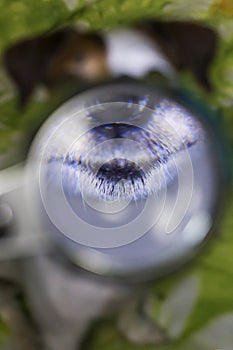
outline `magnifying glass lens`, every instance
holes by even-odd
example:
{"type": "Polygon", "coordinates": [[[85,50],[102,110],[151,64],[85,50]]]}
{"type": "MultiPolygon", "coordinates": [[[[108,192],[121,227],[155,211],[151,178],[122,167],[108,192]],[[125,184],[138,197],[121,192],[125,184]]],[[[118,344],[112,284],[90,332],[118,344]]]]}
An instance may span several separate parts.
{"type": "Polygon", "coordinates": [[[135,83],[129,84],[115,84],[90,90],[69,101],[51,116],[39,132],[30,152],[28,170],[34,181],[29,197],[33,210],[40,213],[39,218],[45,233],[75,264],[95,273],[112,276],[145,278],[149,276],[157,277],[174,269],[192,257],[209,235],[214,222],[220,198],[221,174],[215,133],[207,116],[199,112],[200,108],[196,103],[191,104],[176,95],[164,90],[135,83]]]}

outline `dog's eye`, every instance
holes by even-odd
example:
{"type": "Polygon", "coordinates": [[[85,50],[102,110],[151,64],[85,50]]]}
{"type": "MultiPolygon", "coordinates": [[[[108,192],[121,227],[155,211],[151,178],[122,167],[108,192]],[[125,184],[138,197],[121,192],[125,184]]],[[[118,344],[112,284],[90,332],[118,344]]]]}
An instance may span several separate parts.
{"type": "Polygon", "coordinates": [[[219,181],[221,177],[216,149],[217,139],[205,113],[194,102],[188,103],[185,99],[166,91],[133,83],[135,84],[118,84],[94,89],[75,98],[60,108],[42,129],[32,149],[30,160],[29,172],[33,171],[37,193],[36,201],[39,205],[43,224],[51,236],[75,262],[92,271],[102,273],[126,275],[131,274],[138,275],[143,271],[155,270],[155,274],[159,275],[173,268],[192,254],[207,236],[212,226],[219,197],[219,181]]]}

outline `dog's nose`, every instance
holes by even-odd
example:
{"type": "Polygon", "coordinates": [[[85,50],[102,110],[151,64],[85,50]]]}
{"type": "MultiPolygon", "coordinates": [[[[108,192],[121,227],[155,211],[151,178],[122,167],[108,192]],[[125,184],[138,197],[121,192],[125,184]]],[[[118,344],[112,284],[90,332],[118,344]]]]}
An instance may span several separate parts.
{"type": "Polygon", "coordinates": [[[112,183],[116,183],[121,180],[123,179],[132,181],[137,179],[141,179],[142,182],[144,173],[135,163],[125,159],[114,159],[102,165],[98,171],[97,176],[97,177],[103,181],[111,181],[112,183]]]}
{"type": "Polygon", "coordinates": [[[93,129],[93,132],[100,134],[110,139],[119,138],[121,138],[125,136],[123,135],[127,132],[131,131],[131,132],[135,131],[136,127],[133,125],[122,123],[111,123],[107,124],[104,124],[97,127],[93,129]]]}

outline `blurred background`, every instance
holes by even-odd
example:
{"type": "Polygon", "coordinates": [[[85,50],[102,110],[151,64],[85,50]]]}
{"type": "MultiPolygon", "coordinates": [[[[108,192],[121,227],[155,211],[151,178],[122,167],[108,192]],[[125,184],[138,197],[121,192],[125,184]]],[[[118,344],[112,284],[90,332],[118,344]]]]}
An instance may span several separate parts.
{"type": "MultiPolygon", "coordinates": [[[[26,0],[18,1],[0,0],[0,168],[4,169],[25,159],[30,143],[38,129],[51,112],[64,101],[93,83],[70,75],[51,85],[44,86],[39,82],[26,102],[19,99],[19,89],[7,68],[5,52],[16,43],[22,40],[39,36],[45,33],[71,27],[77,29],[79,33],[100,33],[124,26],[133,25],[139,21],[155,19],[169,21],[197,21],[210,26],[215,30],[219,38],[215,56],[207,72],[212,89],[208,92],[200,86],[189,69],[182,70],[179,74],[181,84],[202,97],[219,116],[219,125],[224,125],[226,143],[232,149],[233,141],[233,2],[229,0],[204,0],[200,1],[178,0],[43,0],[36,1],[26,0]]],[[[194,262],[175,274],[155,282],[152,293],[148,300],[148,307],[153,318],[159,322],[169,332],[177,332],[177,340],[171,345],[161,346],[161,349],[181,350],[186,349],[210,350],[215,348],[215,339],[221,340],[223,350],[233,349],[233,207],[232,190],[229,190],[229,196],[219,228],[219,233],[204,251],[194,262]]],[[[12,343],[18,344],[16,349],[26,349],[21,337],[33,337],[33,330],[29,327],[30,313],[24,293],[2,281],[0,285],[0,348],[12,350],[12,343]]],[[[90,349],[136,349],[135,345],[130,344],[122,338],[116,329],[114,321],[108,322],[102,321],[94,326],[86,346],[90,349]]],[[[152,346],[143,346],[139,349],[156,349],[152,346]]],[[[18,55],[12,64],[18,65],[18,55]]]]}

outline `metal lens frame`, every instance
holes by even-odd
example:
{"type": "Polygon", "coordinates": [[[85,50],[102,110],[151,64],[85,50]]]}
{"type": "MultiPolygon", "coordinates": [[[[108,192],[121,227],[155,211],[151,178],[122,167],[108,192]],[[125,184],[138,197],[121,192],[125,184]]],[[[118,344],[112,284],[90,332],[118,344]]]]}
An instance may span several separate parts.
{"type": "MultiPolygon", "coordinates": [[[[34,177],[35,181],[28,186],[27,199],[35,224],[39,226],[58,251],[63,253],[73,265],[95,274],[107,277],[141,281],[159,277],[176,269],[195,256],[214,231],[224,199],[227,169],[225,160],[226,156],[215,117],[203,103],[190,96],[187,92],[153,84],[134,82],[128,82],[107,84],[87,91],[70,100],[53,114],[44,125],[35,140],[29,155],[27,169],[28,179],[34,177]],[[181,204],[190,189],[190,195],[185,213],[176,227],[166,229],[167,236],[162,235],[157,231],[166,220],[170,207],[171,197],[175,208],[176,202],[173,192],[178,190],[165,185],[164,191],[148,196],[142,200],[122,201],[120,209],[113,200],[110,206],[109,201],[95,200],[90,196],[83,197],[83,193],[87,193],[87,189],[76,191],[74,195],[65,189],[64,178],[67,168],[66,164],[69,160],[69,167],[74,165],[74,159],[69,158],[78,137],[91,137],[90,129],[109,124],[119,125],[123,123],[134,126],[130,141],[135,130],[147,128],[156,108],[162,108],[160,103],[165,100],[171,102],[167,108],[171,108],[167,113],[173,113],[175,107],[180,114],[183,109],[191,120],[191,126],[196,123],[202,127],[208,141],[191,155],[188,146],[182,151],[187,153],[187,159],[182,171],[182,163],[175,157],[175,165],[179,172],[180,182],[178,192],[183,193],[179,200],[181,204]],[[115,218],[105,228],[100,220],[96,226],[90,221],[97,210],[97,219],[102,215],[113,218],[117,209],[126,210],[126,215],[131,216],[133,224],[124,221],[117,227],[115,218]],[[163,218],[157,216],[157,229],[151,234],[156,220],[151,220],[151,213],[160,201],[161,210],[166,210],[166,215],[162,213],[163,218]],[[79,209],[83,211],[84,219],[76,209],[76,201],[79,201],[79,209]],[[93,119],[97,115],[97,124],[93,124],[93,119]],[[143,227],[142,222],[147,223],[147,230],[143,227]],[[195,157],[195,169],[191,168],[195,157]],[[63,144],[62,134],[66,139],[63,144]],[[84,201],[86,208],[81,208],[84,201]],[[66,214],[67,207],[71,211],[66,214]],[[189,183],[191,176],[193,183],[189,183]],[[78,121],[80,126],[76,129],[78,121]],[[64,157],[59,156],[64,152],[64,157]],[[190,166],[190,172],[186,169],[190,166]],[[138,232],[143,228],[144,232],[138,232]],[[187,182],[185,186],[182,182],[187,182]]],[[[124,149],[131,146],[126,137],[124,149]]],[[[163,122],[156,116],[158,125],[163,122]]],[[[68,188],[72,181],[68,178],[68,188]]],[[[95,150],[95,157],[99,154],[95,150]]]]}

